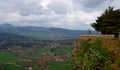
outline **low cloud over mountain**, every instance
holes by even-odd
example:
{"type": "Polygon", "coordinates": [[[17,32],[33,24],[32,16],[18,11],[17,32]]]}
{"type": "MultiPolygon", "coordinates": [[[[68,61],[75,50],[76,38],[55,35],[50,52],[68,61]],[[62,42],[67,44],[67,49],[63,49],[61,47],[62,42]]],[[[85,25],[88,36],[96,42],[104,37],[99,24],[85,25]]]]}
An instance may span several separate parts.
{"type": "Polygon", "coordinates": [[[96,19],[96,17],[100,15],[104,10],[110,6],[112,6],[116,8],[114,9],[120,8],[119,3],[120,5],[120,0],[86,0],[0,0],[0,23],[10,23],[14,25],[21,26],[34,26],[51,27],[63,28],[70,29],[83,29],[81,30],[89,29],[91,27],[90,24],[91,23],[96,19]]]}

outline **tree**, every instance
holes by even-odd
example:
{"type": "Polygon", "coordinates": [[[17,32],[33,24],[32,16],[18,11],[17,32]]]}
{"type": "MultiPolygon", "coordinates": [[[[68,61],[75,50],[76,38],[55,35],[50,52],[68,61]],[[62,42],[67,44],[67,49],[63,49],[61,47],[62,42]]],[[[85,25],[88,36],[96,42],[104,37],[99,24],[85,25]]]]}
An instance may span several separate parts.
{"type": "Polygon", "coordinates": [[[114,8],[113,7],[109,7],[109,8],[105,10],[105,11],[101,16],[97,17],[97,18],[96,22],[92,23],[91,26],[97,31],[101,32],[103,34],[114,34],[116,38],[117,37],[119,36],[120,28],[120,9],[114,10],[114,8]]]}

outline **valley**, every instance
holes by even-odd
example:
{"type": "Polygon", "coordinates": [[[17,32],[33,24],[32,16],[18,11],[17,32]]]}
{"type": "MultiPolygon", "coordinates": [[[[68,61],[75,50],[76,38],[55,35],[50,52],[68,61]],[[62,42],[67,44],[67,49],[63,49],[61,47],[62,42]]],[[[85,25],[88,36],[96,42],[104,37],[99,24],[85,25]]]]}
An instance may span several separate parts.
{"type": "MultiPolygon", "coordinates": [[[[80,36],[81,35],[86,34],[89,32],[82,30],[70,30],[58,28],[51,28],[37,27],[33,27],[29,26],[25,27],[13,26],[9,24],[2,24],[4,25],[0,25],[0,68],[3,70],[26,70],[30,69],[35,70],[56,70],[56,67],[60,69],[61,70],[68,70],[72,68],[73,64],[73,62],[71,58],[72,55],[71,54],[72,50],[71,49],[72,44],[75,43],[76,40],[74,40],[80,36]]],[[[92,31],[95,34],[98,32],[92,31]]]]}
{"type": "MultiPolygon", "coordinates": [[[[65,61],[69,61],[71,60],[70,56],[71,58],[71,45],[74,43],[75,39],[58,40],[46,40],[38,39],[36,36],[41,36],[40,34],[36,34],[35,37],[33,36],[25,35],[27,36],[23,35],[14,33],[6,32],[0,32],[0,66],[1,70],[26,70],[30,68],[32,68],[32,70],[41,70],[39,69],[43,70],[46,69],[50,70],[52,66],[53,69],[55,67],[51,64],[62,63],[66,62],[65,63],[67,62],[65,61]]],[[[69,64],[68,65],[69,67],[69,64]]]]}
{"type": "MultiPolygon", "coordinates": [[[[32,37],[36,39],[43,40],[62,40],[71,39],[75,39],[79,37],[81,35],[88,34],[88,31],[86,30],[71,30],[59,28],[48,28],[42,27],[28,26],[21,27],[19,26],[14,26],[7,23],[5,24],[1,24],[0,27],[0,34],[1,32],[4,33],[12,33],[24,36],[27,36],[32,37]]],[[[95,31],[91,31],[91,33],[96,34],[97,34],[99,33],[95,31]]]]}

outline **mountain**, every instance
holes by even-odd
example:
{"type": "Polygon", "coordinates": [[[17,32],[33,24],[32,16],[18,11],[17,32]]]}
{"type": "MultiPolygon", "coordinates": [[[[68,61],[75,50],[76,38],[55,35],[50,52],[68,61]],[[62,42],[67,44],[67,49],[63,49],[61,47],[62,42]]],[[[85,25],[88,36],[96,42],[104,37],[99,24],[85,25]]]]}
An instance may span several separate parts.
{"type": "MultiPolygon", "coordinates": [[[[8,24],[1,24],[0,27],[0,32],[13,33],[21,35],[33,37],[44,40],[57,40],[70,39],[74,39],[78,37],[83,34],[88,34],[88,31],[86,30],[71,30],[59,28],[48,28],[42,27],[28,26],[25,27],[15,26],[8,24]]],[[[92,31],[92,33],[96,33],[98,32],[92,31]]]]}
{"type": "Polygon", "coordinates": [[[37,40],[34,38],[30,37],[17,34],[13,33],[8,33],[0,32],[0,41],[7,40],[12,41],[12,40],[16,41],[20,40],[24,41],[22,40],[37,40]]]}

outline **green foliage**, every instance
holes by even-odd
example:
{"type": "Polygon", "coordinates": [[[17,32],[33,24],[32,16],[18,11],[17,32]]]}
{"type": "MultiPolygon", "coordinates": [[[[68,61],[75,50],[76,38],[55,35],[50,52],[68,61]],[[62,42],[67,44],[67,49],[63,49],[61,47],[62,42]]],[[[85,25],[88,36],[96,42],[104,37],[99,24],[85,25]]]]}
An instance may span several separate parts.
{"type": "Polygon", "coordinates": [[[111,66],[112,65],[112,61],[110,60],[106,60],[104,66],[105,64],[104,69],[107,70],[113,70],[111,66]]]}
{"type": "Polygon", "coordinates": [[[120,58],[117,58],[119,59],[115,62],[119,64],[120,67],[120,58]]]}
{"type": "Polygon", "coordinates": [[[101,32],[103,34],[113,34],[118,36],[118,33],[120,30],[119,26],[120,28],[120,9],[114,10],[113,7],[110,7],[107,9],[106,10],[101,16],[97,18],[96,22],[92,23],[92,27],[96,30],[101,32]]]}
{"type": "Polygon", "coordinates": [[[74,69],[75,70],[98,70],[103,67],[104,67],[106,59],[107,60],[109,60],[108,56],[109,58],[109,56],[108,52],[106,50],[102,49],[101,45],[102,47],[102,43],[100,39],[99,39],[94,42],[96,43],[90,43],[87,41],[82,42],[80,47],[81,49],[81,50],[77,55],[78,60],[75,61],[76,65],[74,69]]]}
{"type": "Polygon", "coordinates": [[[66,61],[56,62],[52,62],[48,64],[48,66],[47,70],[71,70],[73,65],[73,61],[69,60],[70,61],[66,61]]]}

